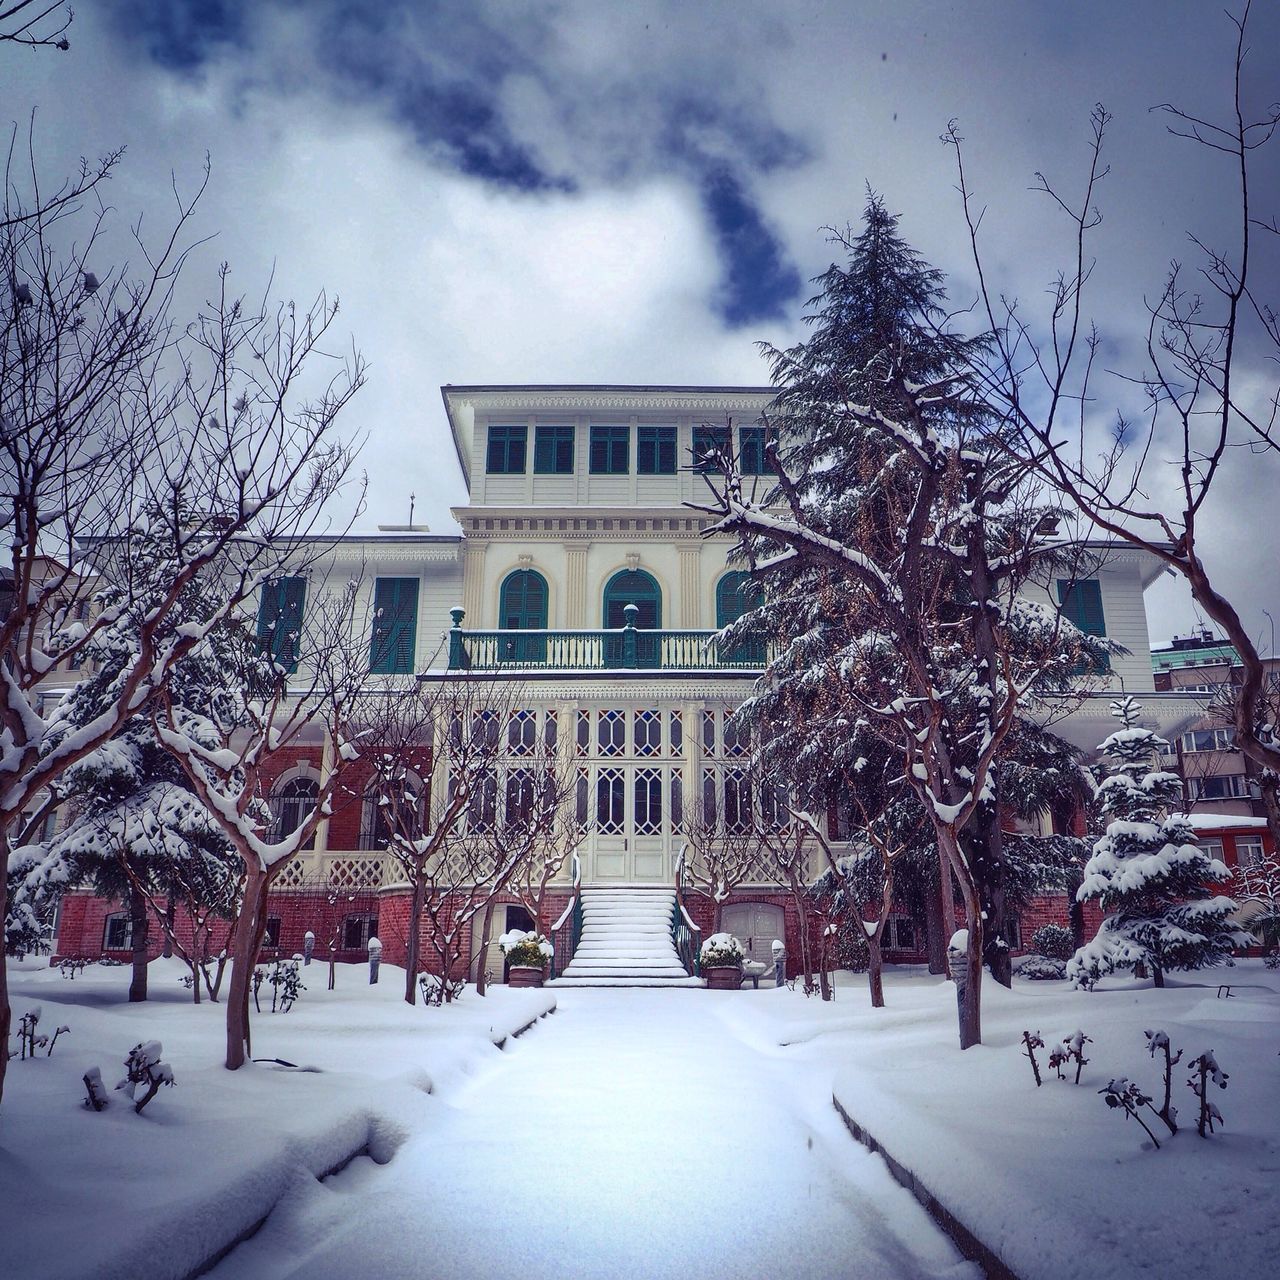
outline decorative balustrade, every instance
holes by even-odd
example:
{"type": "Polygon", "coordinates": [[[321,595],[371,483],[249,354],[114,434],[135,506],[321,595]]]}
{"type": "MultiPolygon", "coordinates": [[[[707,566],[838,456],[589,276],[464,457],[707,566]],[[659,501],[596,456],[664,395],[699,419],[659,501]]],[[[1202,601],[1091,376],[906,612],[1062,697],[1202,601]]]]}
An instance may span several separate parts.
{"type": "Polygon", "coordinates": [[[766,663],[765,645],[758,641],[721,642],[715,631],[643,629],[634,626],[638,610],[630,604],[624,610],[626,626],[593,631],[548,629],[464,631],[461,624],[465,614],[461,608],[450,611],[453,622],[449,635],[449,669],[488,672],[532,670],[599,671],[656,670],[672,671],[703,670],[758,672],[766,663]]]}
{"type": "Polygon", "coordinates": [[[581,865],[579,857],[575,851],[571,859],[573,895],[562,914],[551,928],[550,937],[552,952],[550,963],[550,978],[560,975],[573,958],[582,935],[583,917],[581,890],[581,865]]]}

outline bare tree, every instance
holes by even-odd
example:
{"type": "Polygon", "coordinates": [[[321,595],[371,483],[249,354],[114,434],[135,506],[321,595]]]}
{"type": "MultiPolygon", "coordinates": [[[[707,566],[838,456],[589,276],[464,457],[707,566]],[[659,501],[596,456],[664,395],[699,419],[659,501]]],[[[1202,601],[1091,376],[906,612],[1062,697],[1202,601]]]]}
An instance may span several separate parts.
{"type": "Polygon", "coordinates": [[[0,8],[0,43],[11,43],[35,48],[44,47],[55,48],[64,52],[70,48],[70,43],[65,34],[73,22],[74,13],[65,0],[16,0],[4,8],[0,8]]]}
{"type": "Polygon", "coordinates": [[[755,802],[755,776],[745,765],[730,777],[726,771],[724,783],[726,791],[718,794],[705,787],[693,803],[686,805],[683,832],[687,848],[683,863],[689,889],[710,899],[713,906],[712,934],[721,932],[724,905],[738,887],[759,871],[760,837],[755,802]]]}
{"type": "MultiPolygon", "coordinates": [[[[188,228],[203,182],[192,197],[176,191],[170,228],[153,242],[132,233],[142,270],[109,261],[118,250],[107,209],[81,198],[96,180],[92,174],[69,182],[53,200],[44,199],[33,166],[25,197],[9,172],[0,235],[0,462],[5,498],[0,519],[9,550],[0,631],[0,727],[9,745],[0,762],[0,855],[30,839],[20,815],[56,798],[58,779],[155,698],[170,670],[274,577],[338,490],[350,466],[351,451],[336,438],[336,417],[364,380],[359,356],[333,360],[322,348],[337,309],[322,294],[310,308],[252,306],[230,294],[224,267],[218,293],[190,327],[180,329],[170,317],[176,282],[189,254],[188,228]],[[40,687],[50,674],[76,671],[97,637],[128,615],[138,618],[133,649],[100,712],[82,725],[68,726],[40,687]],[[166,522],[173,553],[166,576],[135,578],[130,542],[145,523],[166,522]],[[213,617],[185,617],[179,604],[189,583],[204,574],[218,574],[223,590],[213,617]],[[88,608],[96,569],[125,587],[108,608],[88,608]],[[331,359],[333,371],[316,380],[319,365],[331,359]]],[[[0,1042],[8,1032],[8,992],[0,969],[0,1042]]]]}
{"type": "Polygon", "coordinates": [[[1235,242],[1224,249],[1190,236],[1201,263],[1192,274],[1174,261],[1158,295],[1146,304],[1145,330],[1132,336],[1144,356],[1130,371],[1118,370],[1116,423],[1111,442],[1091,460],[1087,420],[1099,400],[1099,356],[1108,337],[1085,314],[1086,290],[1092,274],[1091,237],[1102,221],[1094,200],[1109,169],[1102,156],[1111,115],[1100,105],[1091,113],[1091,160],[1077,199],[1037,174],[1038,187],[1065,218],[1071,245],[1071,265],[1057,276],[1047,317],[1028,317],[993,284],[980,246],[981,211],[976,205],[960,135],[954,122],[942,140],[952,146],[986,316],[994,336],[982,365],[982,392],[1011,428],[1007,440],[1043,479],[1063,492],[1098,529],[1146,552],[1185,580],[1200,610],[1221,628],[1239,655],[1241,674],[1234,710],[1237,746],[1262,769],[1280,771],[1280,742],[1259,713],[1265,695],[1266,669],[1258,645],[1235,605],[1224,596],[1203,554],[1205,523],[1213,518],[1210,499],[1234,465],[1274,465],[1280,445],[1280,384],[1258,385],[1264,365],[1280,354],[1280,322],[1273,303],[1258,294],[1255,273],[1262,242],[1280,235],[1280,221],[1253,208],[1253,154],[1271,142],[1280,121],[1280,104],[1271,104],[1256,115],[1246,114],[1244,78],[1250,3],[1228,18],[1235,29],[1231,110],[1218,121],[1165,102],[1157,108],[1169,118],[1169,132],[1221,156],[1227,169],[1220,189],[1232,192],[1235,242]],[[1126,412],[1124,401],[1135,390],[1145,402],[1141,422],[1126,412]],[[1164,496],[1165,480],[1177,476],[1171,497],[1164,496]]]}

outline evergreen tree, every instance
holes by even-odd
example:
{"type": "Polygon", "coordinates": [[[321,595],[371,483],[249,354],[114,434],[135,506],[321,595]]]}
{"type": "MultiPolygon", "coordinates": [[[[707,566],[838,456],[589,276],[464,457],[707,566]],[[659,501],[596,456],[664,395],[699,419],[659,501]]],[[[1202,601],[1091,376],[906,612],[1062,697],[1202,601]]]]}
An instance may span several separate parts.
{"type": "MultiPolygon", "coordinates": [[[[98,894],[129,903],[134,971],[129,1000],[145,1000],[151,902],[199,893],[207,902],[223,898],[238,872],[238,861],[225,837],[192,792],[179,765],[159,744],[146,711],[130,716],[116,736],[65,772],[61,788],[72,818],[45,846],[43,856],[33,860],[15,897],[15,908],[25,912],[69,883],[88,879],[98,894]]],[[[84,727],[110,705],[137,652],[139,621],[173,575],[175,542],[182,530],[153,509],[116,553],[94,604],[100,610],[120,610],[118,620],[96,634],[85,652],[94,667],[70,692],[57,710],[48,748],[54,751],[62,737],[84,727]]],[[[215,706],[233,716],[243,694],[233,679],[239,665],[230,661],[230,648],[254,643],[240,621],[220,623],[203,643],[171,668],[167,684],[181,704],[202,710],[215,706]]],[[[191,580],[174,607],[171,630],[215,617],[221,602],[215,575],[191,580]]]]}
{"type": "Polygon", "coordinates": [[[1140,705],[1128,695],[1112,703],[1112,713],[1123,725],[1100,744],[1100,750],[1110,761],[1110,773],[1098,788],[1101,812],[1109,821],[1105,834],[1096,843],[1077,896],[1080,902],[1096,899],[1107,914],[1096,937],[1075,953],[1066,973],[1079,986],[1090,987],[1102,976],[1119,968],[1151,967],[1157,987],[1164,985],[1164,973],[1231,963],[1231,948],[1249,944],[1253,938],[1229,921],[1237,906],[1231,898],[1214,894],[1211,887],[1231,879],[1225,864],[1202,851],[1187,816],[1168,812],[1169,805],[1182,796],[1179,776],[1154,767],[1159,750],[1167,745],[1157,734],[1139,725],[1140,705]]]}
{"type": "MultiPolygon", "coordinates": [[[[875,565],[897,568],[908,511],[953,528],[913,591],[936,615],[921,625],[922,644],[948,692],[949,755],[963,769],[990,703],[984,671],[995,661],[974,600],[976,583],[984,579],[988,611],[1024,673],[1032,673],[1027,702],[1063,696],[1081,663],[1099,660],[1108,647],[1015,595],[1017,586],[1034,572],[1044,580],[1078,558],[1077,552],[1040,536],[1054,512],[1010,496],[1017,486],[1000,448],[999,427],[965,388],[963,374],[986,341],[947,332],[942,275],[905,242],[879,196],[869,196],[861,234],[835,237],[848,253],[847,266],[832,265],[820,276],[805,319],[813,333],[785,352],[761,344],[779,392],[774,402],[775,457],[792,490],[774,487],[763,504],[801,504],[810,526],[834,543],[853,547],[875,565]],[[906,463],[897,425],[906,421],[935,449],[945,494],[926,512],[917,502],[919,473],[906,463]]],[[[840,807],[842,791],[857,787],[863,811],[882,814],[902,832],[920,827],[921,801],[904,782],[901,757],[865,711],[865,696],[872,687],[890,697],[906,687],[901,650],[839,568],[786,552],[755,559],[769,599],[730,630],[730,640],[771,639],[779,650],[766,682],[739,712],[768,758],[806,794],[840,807]]],[[[1079,794],[1083,783],[1067,746],[1023,716],[1003,746],[961,841],[979,887],[985,921],[984,959],[999,980],[1010,981],[1005,915],[1036,890],[1059,884],[1063,850],[1007,843],[1001,833],[1000,812],[1037,812],[1044,792],[1079,794]]],[[[918,855],[905,858],[903,884],[942,894],[935,844],[926,840],[918,855]]],[[[943,912],[935,900],[925,914],[936,968],[945,947],[943,912]]]]}

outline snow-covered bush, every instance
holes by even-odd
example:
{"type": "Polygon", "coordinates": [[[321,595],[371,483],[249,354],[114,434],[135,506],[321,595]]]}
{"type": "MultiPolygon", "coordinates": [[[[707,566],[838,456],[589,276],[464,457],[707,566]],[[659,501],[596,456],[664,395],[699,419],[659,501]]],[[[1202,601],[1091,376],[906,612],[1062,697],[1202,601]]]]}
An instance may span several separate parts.
{"type": "Polygon", "coordinates": [[[715,967],[741,967],[746,954],[740,941],[731,934],[721,932],[709,936],[702,945],[700,952],[700,961],[702,968],[715,967]]]}
{"type": "Polygon", "coordinates": [[[255,1005],[260,1013],[259,992],[265,981],[272,989],[271,1012],[288,1012],[306,986],[301,982],[300,967],[298,960],[275,960],[270,967],[259,966],[253,974],[252,989],[255,1005]]]}
{"type": "Polygon", "coordinates": [[[1066,961],[1048,958],[1042,955],[1034,955],[1026,958],[1018,965],[1017,972],[1021,977],[1038,981],[1063,979],[1066,974],[1066,961]]]}
{"type": "Polygon", "coordinates": [[[1252,936],[1232,923],[1237,904],[1227,896],[1214,895],[1208,886],[1227,882],[1231,877],[1226,865],[1203,852],[1187,816],[1168,813],[1169,804],[1181,798],[1182,783],[1178,775],[1153,767],[1164,740],[1138,724],[1141,706],[1128,695],[1112,703],[1111,712],[1123,725],[1100,745],[1111,761],[1111,773],[1098,788],[1101,810],[1110,822],[1086,866],[1076,901],[1098,900],[1107,914],[1096,937],[1072,957],[1066,972],[1077,986],[1091,988],[1100,977],[1117,969],[1149,965],[1160,987],[1166,971],[1231,963],[1231,948],[1250,944],[1252,936]]]}
{"type": "Polygon", "coordinates": [[[1057,924],[1046,924],[1037,929],[1032,936],[1032,948],[1040,956],[1051,960],[1068,961],[1074,953],[1075,947],[1073,935],[1070,929],[1057,924]]]}
{"type": "Polygon", "coordinates": [[[1213,1051],[1209,1049],[1190,1062],[1192,1073],[1187,1083],[1200,1102],[1197,1127],[1200,1137],[1206,1137],[1216,1126],[1224,1123],[1221,1112],[1207,1095],[1211,1084],[1225,1090],[1229,1076],[1217,1064],[1213,1051]]]}
{"type": "Polygon", "coordinates": [[[173,1086],[175,1082],[172,1067],[161,1060],[162,1046],[158,1040],[138,1044],[131,1049],[125,1062],[126,1078],[115,1086],[135,1102],[135,1112],[139,1113],[155,1095],[162,1085],[173,1086]],[[138,1099],[136,1092],[140,1085],[145,1087],[145,1093],[138,1099]]]}
{"type": "Polygon", "coordinates": [[[550,941],[544,936],[534,931],[511,930],[499,937],[499,947],[510,966],[544,968],[554,953],[554,949],[550,941]]]}
{"type": "Polygon", "coordinates": [[[92,1066],[86,1070],[82,1077],[86,1092],[85,1106],[95,1111],[101,1111],[107,1107],[109,1100],[102,1079],[100,1067],[92,1066]]]}
{"type": "Polygon", "coordinates": [[[447,982],[439,975],[428,972],[419,974],[418,982],[425,1006],[440,1005],[456,1000],[466,986],[465,979],[453,978],[447,982]]]}

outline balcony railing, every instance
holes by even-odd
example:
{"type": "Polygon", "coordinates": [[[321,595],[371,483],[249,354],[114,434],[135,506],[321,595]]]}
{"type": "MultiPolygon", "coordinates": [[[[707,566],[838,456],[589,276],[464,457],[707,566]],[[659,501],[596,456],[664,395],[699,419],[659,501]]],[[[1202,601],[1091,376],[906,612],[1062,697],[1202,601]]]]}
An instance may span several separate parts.
{"type": "Polygon", "coordinates": [[[765,666],[765,644],[755,641],[722,644],[715,631],[642,629],[633,625],[639,610],[629,604],[624,610],[626,625],[620,628],[585,631],[532,629],[520,630],[469,631],[462,628],[463,609],[452,609],[453,626],[449,636],[449,669],[488,672],[532,670],[605,671],[652,670],[672,671],[709,670],[757,672],[765,666]]]}

